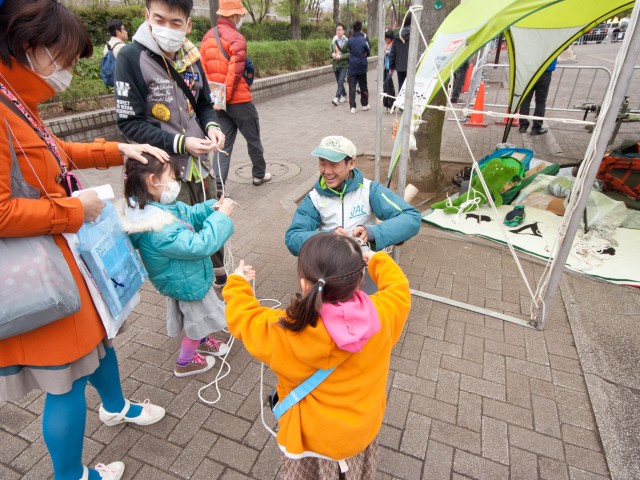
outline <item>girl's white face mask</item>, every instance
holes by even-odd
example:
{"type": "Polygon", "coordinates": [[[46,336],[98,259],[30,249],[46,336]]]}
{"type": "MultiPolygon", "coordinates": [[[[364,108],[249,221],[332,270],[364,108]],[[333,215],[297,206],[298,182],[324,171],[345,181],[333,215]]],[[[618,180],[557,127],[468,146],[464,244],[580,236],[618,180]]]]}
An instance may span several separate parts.
{"type": "Polygon", "coordinates": [[[186,31],[181,31],[170,28],[152,24],[150,22],[151,32],[152,36],[162,51],[169,53],[175,53],[183,46],[186,35],[186,31]]]}
{"type": "Polygon", "coordinates": [[[161,194],[160,199],[160,203],[165,204],[170,204],[175,202],[180,192],[181,188],[181,184],[177,181],[171,181],[166,184],[159,183],[154,186],[161,186],[165,187],[169,189],[168,191],[164,190],[161,194]]]}
{"type": "MultiPolygon", "coordinates": [[[[71,84],[73,77],[71,72],[61,67],[55,60],[46,46],[45,50],[55,67],[53,73],[48,76],[39,75],[52,87],[55,92],[59,93],[67,89],[71,84]]],[[[28,54],[26,55],[31,69],[38,73],[33,66],[33,64],[28,54]]]]}

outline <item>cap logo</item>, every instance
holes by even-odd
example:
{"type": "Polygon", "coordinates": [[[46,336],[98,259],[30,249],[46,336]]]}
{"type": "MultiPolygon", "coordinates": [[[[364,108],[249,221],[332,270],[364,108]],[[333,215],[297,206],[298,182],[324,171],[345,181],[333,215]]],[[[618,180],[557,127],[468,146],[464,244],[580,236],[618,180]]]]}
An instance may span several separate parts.
{"type": "Polygon", "coordinates": [[[340,139],[332,137],[330,137],[324,140],[326,141],[324,142],[325,146],[329,146],[338,147],[338,149],[341,145],[341,143],[340,139]]]}

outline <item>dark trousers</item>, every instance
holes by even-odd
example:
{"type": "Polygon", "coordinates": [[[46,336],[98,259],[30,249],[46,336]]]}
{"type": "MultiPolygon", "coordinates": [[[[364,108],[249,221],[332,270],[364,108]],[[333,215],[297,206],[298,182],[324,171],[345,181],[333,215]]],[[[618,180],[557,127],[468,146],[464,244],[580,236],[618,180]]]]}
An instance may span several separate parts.
{"type": "Polygon", "coordinates": [[[225,144],[223,149],[227,154],[219,153],[220,166],[214,159],[214,167],[219,188],[221,188],[222,182],[226,182],[230,165],[231,157],[238,129],[247,142],[249,156],[252,163],[252,174],[254,178],[264,178],[266,170],[266,163],[264,157],[264,150],[260,138],[260,130],[259,119],[257,110],[252,102],[235,104],[227,104],[226,111],[217,110],[218,122],[225,136],[225,144]]]}
{"type": "Polygon", "coordinates": [[[453,87],[451,97],[452,102],[457,101],[464,85],[464,83],[469,64],[468,59],[455,71],[454,78],[453,87]]]}
{"type": "MultiPolygon", "coordinates": [[[[395,90],[392,76],[390,75],[388,70],[384,70],[384,74],[383,93],[392,97],[395,97],[395,90]]],[[[387,108],[392,108],[395,98],[383,97],[383,106],[387,108]]]]}
{"type": "Polygon", "coordinates": [[[398,89],[400,90],[402,87],[405,81],[407,74],[407,72],[406,71],[400,72],[402,71],[396,71],[398,79],[398,89]]]}
{"type": "Polygon", "coordinates": [[[361,75],[349,75],[349,100],[350,108],[356,108],[356,85],[359,85],[360,89],[361,99],[361,106],[368,106],[368,97],[367,74],[365,73],[361,75]]]}
{"type": "MultiPolygon", "coordinates": [[[[533,88],[525,97],[520,107],[519,113],[522,115],[530,115],[530,105],[535,92],[535,103],[534,116],[544,117],[546,108],[546,103],[551,81],[552,71],[545,71],[536,83],[533,88]]],[[[532,130],[538,130],[542,127],[543,121],[541,120],[533,120],[532,130]]],[[[519,124],[525,127],[529,127],[529,121],[526,119],[520,119],[519,124]]]]}
{"type": "MultiPolygon", "coordinates": [[[[195,180],[187,181],[181,180],[181,189],[179,194],[177,200],[187,204],[188,205],[193,205],[204,202],[206,200],[217,198],[217,188],[213,176],[207,175],[202,182],[196,182],[195,180]],[[204,193],[203,190],[203,181],[204,183],[204,193]]],[[[223,247],[211,257],[214,268],[224,267],[224,247],[223,247]]]]}
{"type": "Polygon", "coordinates": [[[337,84],[337,89],[335,97],[339,99],[344,96],[345,98],[347,95],[346,90],[344,85],[347,74],[348,67],[342,68],[337,68],[334,72],[337,84]]]}

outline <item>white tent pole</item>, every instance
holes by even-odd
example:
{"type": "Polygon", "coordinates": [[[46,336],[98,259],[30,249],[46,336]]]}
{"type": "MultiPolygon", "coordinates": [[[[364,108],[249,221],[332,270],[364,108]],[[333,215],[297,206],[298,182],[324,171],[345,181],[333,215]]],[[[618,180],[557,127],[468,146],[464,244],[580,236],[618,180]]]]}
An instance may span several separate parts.
{"type": "MultiPolygon", "coordinates": [[[[401,152],[399,161],[398,184],[397,191],[401,198],[404,198],[404,193],[406,185],[407,169],[411,136],[413,111],[413,102],[418,53],[419,39],[419,27],[421,16],[421,9],[412,9],[412,15],[408,55],[407,72],[405,83],[404,109],[402,119],[402,129],[403,135],[401,141],[401,152]]],[[[413,0],[413,7],[422,7],[422,0],[413,0]]]]}
{"type": "Polygon", "coordinates": [[[638,15],[638,6],[636,2],[621,52],[628,48],[617,78],[614,72],[611,101],[603,116],[598,119],[595,130],[601,124],[600,134],[596,137],[592,136],[587,153],[594,150],[594,158],[599,160],[592,162],[585,176],[583,188],[578,196],[577,207],[573,215],[569,218],[564,235],[564,240],[557,253],[556,260],[549,273],[549,279],[543,296],[544,308],[539,308],[536,314],[536,328],[543,329],[557,291],[564,268],[579,226],[601,161],[616,124],[619,109],[630,84],[635,64],[640,53],[640,31],[637,27],[638,15]]]}
{"type": "Polygon", "coordinates": [[[385,2],[382,0],[378,6],[378,52],[377,75],[377,94],[375,98],[376,108],[375,152],[374,173],[374,180],[380,183],[381,155],[382,119],[382,102],[381,102],[384,84],[385,43],[385,30],[384,26],[385,12],[385,2]]]}

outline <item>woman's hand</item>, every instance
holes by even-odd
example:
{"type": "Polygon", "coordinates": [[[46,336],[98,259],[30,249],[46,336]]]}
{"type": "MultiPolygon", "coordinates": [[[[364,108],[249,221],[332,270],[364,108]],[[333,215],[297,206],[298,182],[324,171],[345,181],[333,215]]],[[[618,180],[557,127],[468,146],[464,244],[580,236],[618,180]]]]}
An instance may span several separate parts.
{"type": "Polygon", "coordinates": [[[78,195],[78,197],[82,204],[84,213],[84,222],[91,222],[95,220],[99,216],[103,209],[105,205],[103,201],[99,199],[97,193],[92,190],[88,190],[78,195]]]}
{"type": "Polygon", "coordinates": [[[243,277],[250,282],[255,279],[256,273],[252,266],[246,265],[244,259],[242,259],[239,264],[234,273],[243,277]]]}
{"type": "Polygon", "coordinates": [[[142,153],[147,153],[153,156],[163,163],[169,161],[169,154],[163,150],[148,144],[138,144],[118,143],[118,149],[120,154],[129,159],[135,160],[143,164],[147,164],[147,159],[142,156],[142,153]]]}
{"type": "Polygon", "coordinates": [[[366,250],[368,251],[363,252],[363,259],[368,266],[370,260],[376,252],[375,252],[371,250],[366,250]]]}

